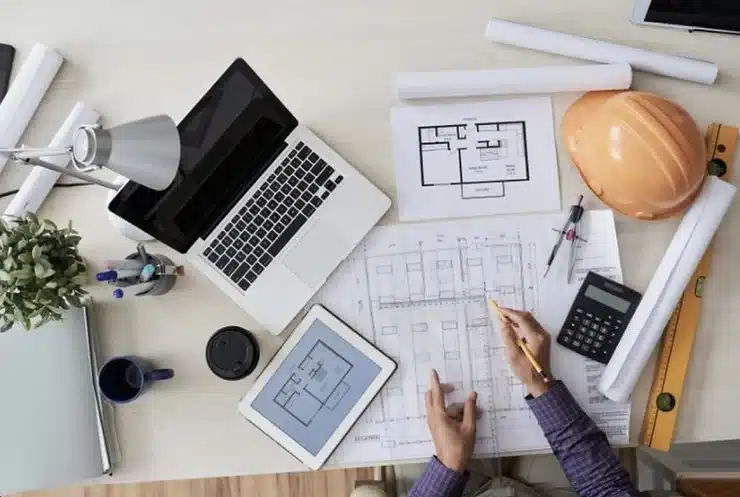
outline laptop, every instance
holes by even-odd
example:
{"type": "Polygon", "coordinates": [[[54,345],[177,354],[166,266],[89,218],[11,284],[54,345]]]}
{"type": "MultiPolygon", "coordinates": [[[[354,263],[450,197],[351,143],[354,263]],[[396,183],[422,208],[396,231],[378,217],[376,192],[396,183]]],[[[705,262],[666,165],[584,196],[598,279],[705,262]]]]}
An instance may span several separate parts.
{"type": "Polygon", "coordinates": [[[123,186],[109,204],[109,211],[188,257],[192,264],[272,334],[279,334],[298,313],[338,265],[354,248],[390,207],[391,200],[305,126],[299,124],[297,120],[244,60],[237,59],[178,125],[182,146],[180,166],[174,183],[164,191],[155,191],[131,181],[123,186]]]}

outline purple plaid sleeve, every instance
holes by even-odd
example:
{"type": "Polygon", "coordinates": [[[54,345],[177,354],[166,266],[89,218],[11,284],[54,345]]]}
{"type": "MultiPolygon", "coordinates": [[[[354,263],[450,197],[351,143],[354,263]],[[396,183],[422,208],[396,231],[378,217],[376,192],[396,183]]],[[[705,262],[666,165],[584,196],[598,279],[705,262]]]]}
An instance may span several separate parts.
{"type": "Polygon", "coordinates": [[[414,484],[407,497],[460,497],[470,474],[466,473],[460,473],[452,470],[443,465],[435,456],[430,461],[427,468],[424,473],[414,484]]]}
{"type": "Polygon", "coordinates": [[[558,381],[544,394],[537,398],[528,397],[527,401],[573,488],[582,497],[637,497],[638,493],[631,482],[629,475],[612,450],[605,435],[581,408],[563,383],[558,381]]]}

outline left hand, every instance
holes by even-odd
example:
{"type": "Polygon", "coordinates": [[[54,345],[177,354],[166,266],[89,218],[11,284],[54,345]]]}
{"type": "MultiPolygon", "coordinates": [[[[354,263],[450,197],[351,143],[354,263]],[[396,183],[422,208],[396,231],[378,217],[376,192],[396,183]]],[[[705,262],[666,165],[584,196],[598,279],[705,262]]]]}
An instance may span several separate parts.
{"type": "Polygon", "coordinates": [[[474,391],[469,395],[462,409],[453,405],[446,407],[445,392],[451,390],[450,386],[440,384],[437,372],[432,370],[429,389],[425,397],[426,403],[427,423],[431,433],[437,457],[444,466],[456,472],[464,472],[468,462],[472,455],[475,443],[477,410],[476,405],[477,395],[474,391]]]}

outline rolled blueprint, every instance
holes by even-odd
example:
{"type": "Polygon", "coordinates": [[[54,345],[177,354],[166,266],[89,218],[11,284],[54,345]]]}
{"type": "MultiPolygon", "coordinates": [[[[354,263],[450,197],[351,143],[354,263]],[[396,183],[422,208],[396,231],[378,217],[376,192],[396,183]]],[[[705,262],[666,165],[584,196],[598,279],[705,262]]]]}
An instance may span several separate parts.
{"type": "MultiPolygon", "coordinates": [[[[0,147],[15,147],[20,139],[59,69],[63,61],[62,56],[52,49],[41,44],[36,44],[18,72],[0,106],[0,147]]],[[[8,155],[0,155],[0,173],[8,161],[8,155]]]]}
{"type": "MultiPolygon", "coordinates": [[[[34,166],[31,170],[23,184],[6,209],[3,215],[10,217],[20,217],[27,212],[35,213],[48,195],[61,173],[38,166],[34,166]]],[[[96,111],[82,102],[78,102],[74,107],[48,145],[48,148],[56,149],[71,146],[73,135],[79,126],[87,124],[96,124],[100,116],[96,111]]],[[[70,161],[70,157],[66,155],[45,157],[44,161],[63,167],[67,167],[70,161]]]]}
{"type": "Polygon", "coordinates": [[[617,402],[627,402],[656,345],[659,341],[673,311],[718,228],[736,193],[736,187],[710,175],[697,199],[683,217],[669,246],[611,359],[603,372],[598,388],[607,397],[617,402]]]}
{"type": "Polygon", "coordinates": [[[704,84],[714,84],[718,74],[718,67],[714,63],[671,55],[592,39],[529,26],[503,20],[493,19],[488,24],[485,37],[491,41],[590,61],[606,63],[628,63],[633,69],[704,84]]]}
{"type": "Polygon", "coordinates": [[[579,92],[595,90],[629,89],[632,81],[632,68],[627,64],[592,64],[573,66],[556,66],[524,68],[462,71],[409,72],[398,74],[396,80],[397,97],[402,100],[436,98],[542,93],[571,92],[579,92]]]}

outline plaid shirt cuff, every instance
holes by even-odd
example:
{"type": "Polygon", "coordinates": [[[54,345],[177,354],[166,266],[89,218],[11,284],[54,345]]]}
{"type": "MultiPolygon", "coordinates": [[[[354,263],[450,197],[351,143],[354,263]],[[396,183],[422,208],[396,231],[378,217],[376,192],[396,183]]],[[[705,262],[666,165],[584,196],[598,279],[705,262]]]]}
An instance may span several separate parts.
{"type": "Polygon", "coordinates": [[[444,497],[456,495],[460,495],[468,480],[469,476],[468,472],[460,473],[452,470],[443,465],[435,456],[430,461],[427,468],[422,476],[418,479],[409,495],[409,496],[430,497],[444,497]]]}
{"type": "Polygon", "coordinates": [[[534,399],[530,394],[526,399],[528,404],[538,421],[544,432],[548,433],[555,429],[570,425],[580,417],[583,416],[583,412],[579,405],[562,381],[556,381],[546,393],[534,399]]]}

